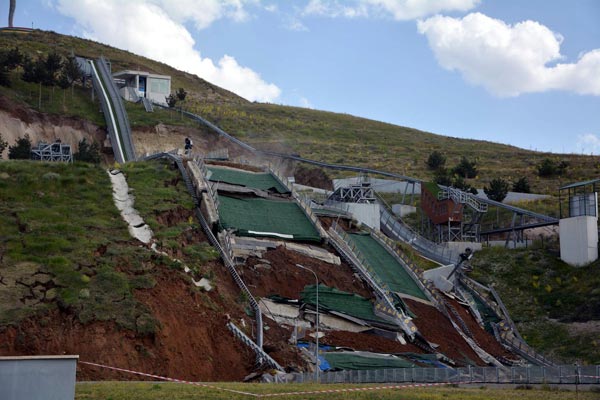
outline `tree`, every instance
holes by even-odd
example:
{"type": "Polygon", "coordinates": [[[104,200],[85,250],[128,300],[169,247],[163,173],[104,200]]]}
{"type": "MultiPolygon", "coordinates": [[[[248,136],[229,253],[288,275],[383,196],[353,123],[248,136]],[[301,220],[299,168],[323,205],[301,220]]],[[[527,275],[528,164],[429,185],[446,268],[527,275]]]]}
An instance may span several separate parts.
{"type": "Polygon", "coordinates": [[[538,176],[543,177],[551,177],[556,175],[560,176],[566,173],[567,168],[569,167],[569,163],[565,160],[558,162],[554,161],[548,158],[546,158],[537,166],[538,176]]]}
{"type": "Polygon", "coordinates": [[[464,178],[475,178],[477,175],[476,161],[470,161],[464,156],[462,156],[459,164],[455,167],[453,171],[458,175],[464,178]]]}
{"type": "Polygon", "coordinates": [[[0,134],[0,159],[2,158],[2,154],[8,145],[8,142],[4,141],[1,132],[0,134]]]}
{"type": "Polygon", "coordinates": [[[82,140],[78,142],[78,152],[74,154],[74,158],[79,161],[87,162],[97,164],[99,164],[101,160],[99,143],[95,142],[88,144],[87,139],[83,138],[82,140]]]}
{"type": "Polygon", "coordinates": [[[488,186],[484,187],[484,191],[488,198],[495,201],[502,202],[505,198],[509,190],[509,186],[508,182],[502,179],[497,178],[492,180],[489,187],[488,186]]]}
{"type": "Polygon", "coordinates": [[[171,94],[169,96],[165,97],[165,99],[169,107],[170,108],[174,108],[177,102],[177,98],[175,95],[171,94]]]}
{"type": "Polygon", "coordinates": [[[427,165],[429,169],[434,171],[445,166],[446,158],[443,154],[438,151],[433,151],[429,156],[426,162],[427,165]]]}
{"type": "Polygon", "coordinates": [[[187,95],[187,93],[184,88],[179,88],[176,93],[176,96],[179,101],[183,102],[185,99],[187,95]]]}
{"type": "Polygon", "coordinates": [[[63,65],[62,57],[55,52],[53,53],[49,53],[44,61],[46,71],[45,82],[41,82],[48,86],[54,85],[57,79],[58,74],[61,69],[63,65]]]}
{"type": "Polygon", "coordinates": [[[25,135],[24,137],[19,137],[15,145],[9,147],[8,155],[9,159],[30,159],[31,155],[31,141],[29,135],[25,135]]]}
{"type": "Polygon", "coordinates": [[[513,183],[512,189],[514,192],[525,193],[530,193],[530,186],[527,177],[522,177],[513,183]]]}
{"type": "Polygon", "coordinates": [[[434,182],[440,185],[447,186],[452,186],[452,177],[449,172],[446,168],[440,168],[435,171],[434,178],[434,182]]]}
{"type": "Polygon", "coordinates": [[[453,178],[451,186],[460,190],[474,194],[478,193],[476,189],[474,187],[467,183],[467,181],[462,177],[456,174],[453,178]]]}
{"type": "Polygon", "coordinates": [[[9,72],[15,69],[22,61],[22,55],[17,47],[10,50],[4,50],[0,51],[0,86],[11,87],[11,82],[9,76],[9,72]]]}
{"type": "Polygon", "coordinates": [[[63,87],[64,82],[68,81],[71,88],[71,97],[73,97],[73,88],[74,84],[77,80],[81,79],[83,75],[76,60],[74,56],[69,56],[63,64],[61,73],[59,79],[59,86],[63,87]],[[64,80],[62,84],[61,84],[60,80],[64,80]]]}

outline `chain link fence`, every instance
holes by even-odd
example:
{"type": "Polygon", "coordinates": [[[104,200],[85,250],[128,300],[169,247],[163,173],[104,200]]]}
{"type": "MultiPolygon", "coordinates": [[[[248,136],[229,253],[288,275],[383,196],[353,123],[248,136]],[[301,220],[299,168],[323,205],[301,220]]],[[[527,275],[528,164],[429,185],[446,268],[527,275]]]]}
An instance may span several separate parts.
{"type": "MultiPolygon", "coordinates": [[[[470,383],[538,384],[600,384],[600,365],[585,366],[567,365],[547,367],[530,366],[522,367],[482,367],[450,368],[414,368],[371,370],[348,370],[324,372],[320,374],[320,383],[402,383],[406,382],[427,383],[459,383],[463,384],[470,383]]],[[[294,383],[315,383],[315,373],[307,372],[292,374],[294,383]]]]}

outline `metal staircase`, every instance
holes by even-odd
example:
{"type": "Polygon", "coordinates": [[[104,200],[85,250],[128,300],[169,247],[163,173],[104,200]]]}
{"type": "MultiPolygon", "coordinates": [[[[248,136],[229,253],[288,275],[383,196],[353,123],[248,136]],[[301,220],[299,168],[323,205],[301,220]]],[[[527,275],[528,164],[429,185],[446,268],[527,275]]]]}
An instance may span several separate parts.
{"type": "Polygon", "coordinates": [[[238,338],[255,352],[258,358],[262,360],[261,364],[265,363],[273,368],[278,370],[284,372],[284,369],[272,358],[260,347],[255,343],[242,331],[234,324],[228,321],[227,326],[232,332],[238,338]]]}
{"type": "Polygon", "coordinates": [[[144,106],[146,112],[154,112],[154,108],[152,102],[147,98],[146,97],[142,97],[142,102],[144,106]]]}
{"type": "Polygon", "coordinates": [[[466,204],[474,210],[480,213],[487,212],[488,208],[488,204],[481,201],[471,194],[458,189],[452,187],[448,187],[440,186],[442,190],[438,194],[438,200],[451,199],[456,203],[462,204],[466,204]]]}

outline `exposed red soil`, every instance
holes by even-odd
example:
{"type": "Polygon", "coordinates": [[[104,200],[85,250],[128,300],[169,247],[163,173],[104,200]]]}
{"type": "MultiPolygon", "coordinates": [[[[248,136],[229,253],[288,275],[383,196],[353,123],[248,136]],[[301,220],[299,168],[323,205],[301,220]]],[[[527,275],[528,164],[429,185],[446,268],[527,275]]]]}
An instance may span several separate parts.
{"type": "Polygon", "coordinates": [[[333,190],[333,185],[331,179],[322,168],[309,168],[299,164],[296,168],[294,172],[295,181],[299,184],[327,190],[333,190]]]}
{"type": "Polygon", "coordinates": [[[406,352],[423,353],[423,350],[411,343],[404,345],[399,342],[373,334],[365,333],[358,333],[343,331],[325,331],[325,336],[320,339],[320,343],[341,347],[348,347],[358,351],[366,351],[384,353],[401,353],[406,352]]]}
{"type": "Polygon", "coordinates": [[[255,257],[248,258],[246,265],[238,267],[241,276],[253,294],[262,297],[273,295],[278,295],[296,300],[306,285],[315,285],[315,278],[311,273],[295,266],[299,264],[312,269],[317,275],[319,283],[345,291],[355,293],[370,299],[373,295],[363,282],[355,275],[347,264],[333,265],[281,247],[264,252],[263,258],[271,263],[268,267],[260,266],[256,267],[257,264],[265,264],[255,257]]]}
{"type": "Polygon", "coordinates": [[[319,220],[325,230],[329,230],[329,229],[335,221],[345,232],[351,232],[357,228],[353,228],[352,220],[345,218],[338,218],[323,216],[318,216],[319,220]]]}
{"type": "Polygon", "coordinates": [[[453,360],[460,365],[465,365],[469,364],[469,360],[480,365],[486,365],[483,362],[454,328],[449,320],[439,311],[433,307],[423,303],[405,298],[404,301],[413,313],[417,316],[413,321],[422,335],[431,343],[439,345],[437,350],[453,360]]]}
{"type": "Polygon", "coordinates": [[[306,361],[302,358],[300,350],[288,342],[292,334],[293,328],[285,326],[279,325],[275,322],[269,319],[263,319],[264,324],[267,328],[264,332],[264,342],[263,349],[282,366],[288,371],[306,371],[306,361]]]}
{"type": "Polygon", "coordinates": [[[480,326],[475,318],[466,307],[462,305],[457,301],[453,299],[446,299],[450,305],[454,307],[470,330],[477,344],[484,350],[494,357],[503,357],[509,359],[516,359],[516,357],[502,346],[493,336],[480,326]]]}
{"type": "MultiPolygon", "coordinates": [[[[24,321],[17,327],[11,326],[0,330],[0,355],[78,354],[81,361],[88,361],[166,376],[191,380],[241,380],[254,369],[254,354],[226,329],[227,317],[223,310],[227,310],[238,326],[240,318],[250,319],[234,303],[233,296],[239,291],[223,266],[214,266],[219,272],[215,289],[207,294],[193,289],[187,276],[162,266],[156,266],[154,276],[157,282],[155,288],[135,291],[136,298],[148,307],[160,325],[154,336],[142,336],[131,331],[121,329],[113,322],[95,322],[83,325],[69,312],[55,310],[42,317],[37,316],[24,321]]],[[[130,379],[140,380],[139,376],[94,368],[80,364],[77,377],[81,380],[130,379]]]]}

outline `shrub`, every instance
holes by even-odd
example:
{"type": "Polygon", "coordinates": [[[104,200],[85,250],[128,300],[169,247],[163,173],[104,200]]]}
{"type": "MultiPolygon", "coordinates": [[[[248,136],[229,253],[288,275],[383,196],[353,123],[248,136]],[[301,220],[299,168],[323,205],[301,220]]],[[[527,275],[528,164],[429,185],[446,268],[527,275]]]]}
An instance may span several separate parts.
{"type": "Polygon", "coordinates": [[[485,186],[484,191],[488,198],[495,201],[502,202],[508,193],[509,189],[509,183],[502,179],[494,179],[490,182],[490,186],[485,186]]]}
{"type": "Polygon", "coordinates": [[[463,156],[460,161],[458,165],[454,168],[453,172],[458,175],[464,178],[476,178],[477,174],[476,162],[468,160],[467,158],[463,156]]]}
{"type": "Polygon", "coordinates": [[[8,153],[9,159],[30,159],[31,155],[31,141],[29,135],[25,135],[24,137],[19,137],[15,145],[9,147],[9,151],[8,153]]]}
{"type": "Polygon", "coordinates": [[[548,158],[546,158],[537,166],[538,176],[543,177],[562,176],[566,171],[569,165],[569,162],[563,161],[557,162],[548,158]]]}
{"type": "Polygon", "coordinates": [[[97,142],[93,142],[92,144],[88,144],[86,138],[83,138],[78,144],[79,151],[74,154],[74,158],[79,161],[87,162],[95,164],[99,164],[101,160],[99,146],[97,142]]]}
{"type": "Polygon", "coordinates": [[[514,192],[525,193],[530,193],[530,186],[527,177],[521,177],[520,179],[513,183],[512,189],[514,192]]]}
{"type": "Polygon", "coordinates": [[[3,140],[2,134],[0,132],[0,159],[2,158],[2,154],[8,145],[8,143],[7,142],[3,140]]]}
{"type": "Polygon", "coordinates": [[[434,171],[444,167],[446,161],[446,157],[438,151],[433,151],[429,156],[426,162],[427,165],[430,170],[434,170],[434,171]]]}

